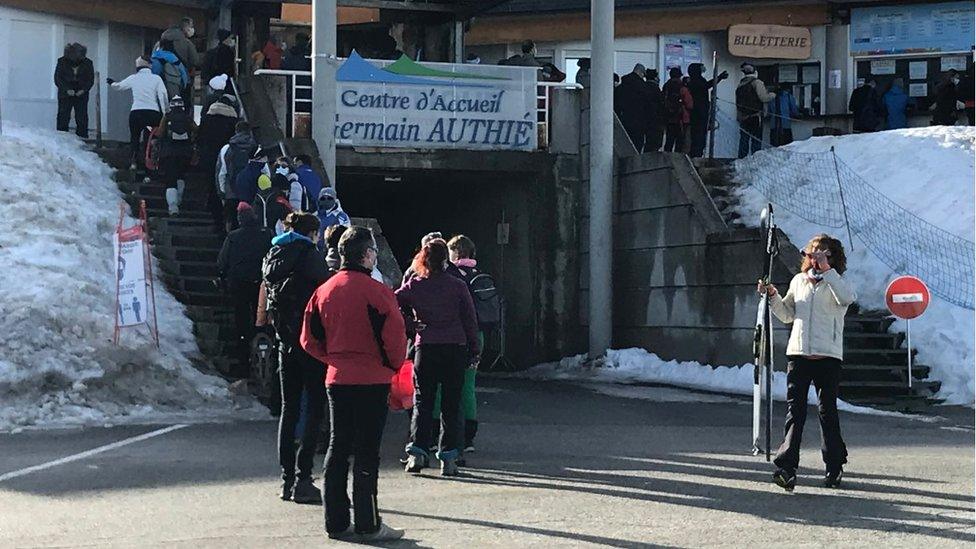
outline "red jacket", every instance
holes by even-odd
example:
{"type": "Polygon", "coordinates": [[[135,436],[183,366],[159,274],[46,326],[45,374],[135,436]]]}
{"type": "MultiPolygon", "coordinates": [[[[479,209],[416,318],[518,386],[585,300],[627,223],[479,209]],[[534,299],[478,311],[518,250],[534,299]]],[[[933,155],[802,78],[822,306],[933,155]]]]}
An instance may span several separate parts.
{"type": "Polygon", "coordinates": [[[327,364],[326,385],[356,385],[389,384],[392,377],[401,366],[406,356],[406,341],[404,320],[392,291],[381,283],[371,278],[369,273],[356,269],[343,269],[315,291],[306,307],[300,344],[312,356],[327,364]]]}

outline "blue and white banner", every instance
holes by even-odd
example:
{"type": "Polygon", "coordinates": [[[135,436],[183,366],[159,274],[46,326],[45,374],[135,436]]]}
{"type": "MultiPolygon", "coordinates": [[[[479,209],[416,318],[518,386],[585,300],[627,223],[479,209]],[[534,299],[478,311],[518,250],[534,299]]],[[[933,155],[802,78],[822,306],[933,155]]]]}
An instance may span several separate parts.
{"type": "Polygon", "coordinates": [[[418,63],[404,56],[394,62],[365,60],[354,51],[337,71],[337,115],[335,135],[337,145],[416,148],[423,149],[532,150],[537,149],[537,70],[533,67],[517,67],[457,64],[418,63]]]}
{"type": "Polygon", "coordinates": [[[867,55],[942,52],[968,52],[974,48],[974,3],[969,0],[930,4],[911,4],[856,8],[851,10],[850,45],[851,55],[858,56],[867,55]]]}

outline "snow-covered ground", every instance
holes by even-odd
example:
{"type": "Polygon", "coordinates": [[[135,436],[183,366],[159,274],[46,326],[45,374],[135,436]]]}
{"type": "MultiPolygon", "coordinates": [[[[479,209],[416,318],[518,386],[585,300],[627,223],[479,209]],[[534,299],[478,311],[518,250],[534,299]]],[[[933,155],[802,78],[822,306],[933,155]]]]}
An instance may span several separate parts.
{"type": "MultiPolygon", "coordinates": [[[[835,147],[837,156],[863,179],[898,205],[939,228],[972,242],[974,238],[976,200],[974,196],[974,146],[976,131],[969,126],[917,128],[846,136],[813,138],[788,145],[787,150],[803,153],[820,153],[835,147]]],[[[924,316],[911,322],[913,346],[919,349],[918,363],[932,366],[930,378],[941,381],[942,388],[938,396],[951,404],[974,405],[974,311],[954,305],[934,295],[931,304],[924,316]]],[[[885,309],[884,293],[888,283],[896,276],[915,273],[896,272],[880,259],[855,235],[855,250],[848,250],[848,270],[845,276],[853,282],[858,292],[858,301],[864,308],[885,309]]],[[[846,230],[820,226],[802,219],[783,208],[778,208],[777,222],[795,245],[802,246],[814,235],[824,232],[833,233],[847,243],[846,230]]],[[[767,199],[754,188],[746,186],[740,194],[739,212],[745,222],[757,222],[767,199]]],[[[905,322],[899,320],[891,330],[905,331],[905,322]]],[[[749,183],[747,172],[739,177],[742,183],[749,183]]],[[[773,151],[757,154],[777,154],[773,151]]]]}
{"type": "Polygon", "coordinates": [[[157,282],[155,287],[162,349],[156,350],[144,328],[124,330],[120,347],[113,345],[115,275],[112,240],[121,195],[111,177],[111,170],[75,137],[65,133],[7,125],[0,137],[0,171],[3,175],[4,198],[0,203],[0,334],[0,429],[177,420],[182,422],[257,414],[252,399],[232,395],[223,379],[203,374],[191,366],[190,358],[200,354],[192,334],[192,326],[181,305],[157,282]]]}
{"type": "MultiPolygon", "coordinates": [[[[633,348],[618,350],[610,350],[604,359],[590,363],[584,355],[577,355],[554,362],[541,364],[515,375],[519,378],[583,382],[603,393],[627,397],[642,398],[638,391],[614,391],[600,386],[609,383],[625,384],[642,383],[654,383],[708,392],[748,396],[753,396],[754,364],[714,367],[693,361],[666,361],[643,349],[633,348]]],[[[838,409],[855,413],[905,417],[904,414],[857,406],[838,400],[838,409]]],[[[776,371],[774,375],[772,385],[774,400],[786,401],[786,373],[776,371]]],[[[681,401],[675,392],[661,393],[652,392],[642,397],[654,401],[681,401]]],[[[716,402],[715,397],[687,393],[683,401],[716,402]]],[[[812,385],[807,398],[810,403],[817,403],[815,390],[812,385]]]]}

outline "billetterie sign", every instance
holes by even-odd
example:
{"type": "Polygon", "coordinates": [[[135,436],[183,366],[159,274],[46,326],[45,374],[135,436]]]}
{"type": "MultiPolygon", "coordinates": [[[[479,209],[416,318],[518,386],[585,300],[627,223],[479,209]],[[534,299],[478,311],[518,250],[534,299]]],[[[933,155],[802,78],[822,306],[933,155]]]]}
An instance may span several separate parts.
{"type": "Polygon", "coordinates": [[[536,73],[535,68],[454,64],[420,64],[404,56],[395,62],[367,61],[354,51],[337,71],[337,111],[335,138],[338,145],[387,147],[472,149],[481,150],[533,150],[537,148],[536,73]]]}
{"type": "Polygon", "coordinates": [[[790,59],[800,60],[807,59],[811,56],[812,48],[811,34],[809,28],[775,25],[743,24],[729,26],[728,35],[728,49],[731,54],[738,57],[755,58],[790,59]]]}

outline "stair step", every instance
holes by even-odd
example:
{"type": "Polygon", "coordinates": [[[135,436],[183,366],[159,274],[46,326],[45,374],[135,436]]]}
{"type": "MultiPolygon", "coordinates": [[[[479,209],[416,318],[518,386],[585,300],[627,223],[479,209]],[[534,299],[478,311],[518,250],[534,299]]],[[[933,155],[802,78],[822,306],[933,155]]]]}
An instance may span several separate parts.
{"type": "Polygon", "coordinates": [[[170,220],[179,219],[190,221],[203,221],[212,224],[212,215],[209,211],[199,210],[193,210],[181,211],[179,215],[175,216],[170,216],[166,208],[147,208],[147,214],[149,217],[162,218],[166,218],[170,220]]]}
{"type": "Polygon", "coordinates": [[[935,381],[914,381],[910,389],[906,381],[873,381],[869,382],[849,381],[842,381],[840,385],[840,395],[846,400],[857,397],[886,397],[891,398],[905,396],[920,396],[929,397],[935,395],[941,387],[941,382],[935,381]]]}
{"type": "Polygon", "coordinates": [[[219,252],[223,242],[223,238],[218,234],[207,232],[199,232],[195,234],[180,233],[176,234],[164,231],[157,231],[153,239],[154,246],[163,246],[172,248],[206,250],[210,250],[219,252]]]}
{"type": "Polygon", "coordinates": [[[193,330],[195,336],[205,340],[215,340],[228,342],[232,342],[236,337],[236,329],[233,323],[201,322],[195,322],[193,330]]]}
{"type": "MultiPolygon", "coordinates": [[[[863,364],[896,365],[903,365],[907,366],[907,350],[897,349],[848,349],[845,353],[845,360],[854,363],[863,364]]],[[[913,348],[912,352],[913,356],[917,355],[918,350],[913,348]]]]}
{"type": "Polygon", "coordinates": [[[217,305],[195,305],[187,305],[187,315],[196,322],[214,322],[218,323],[233,322],[233,308],[227,304],[217,305]]]}
{"type": "MultiPolygon", "coordinates": [[[[165,196],[152,196],[141,194],[128,194],[127,201],[131,204],[136,205],[143,200],[146,202],[147,210],[165,210],[169,207],[165,196]]],[[[197,198],[190,196],[187,193],[184,197],[180,205],[180,211],[182,215],[188,212],[210,212],[207,208],[205,197],[197,198]]]]}
{"type": "Polygon", "coordinates": [[[168,288],[185,292],[200,293],[212,293],[215,295],[222,295],[217,289],[214,283],[216,277],[196,276],[184,276],[168,273],[164,273],[163,278],[168,288]]]}
{"type": "MultiPolygon", "coordinates": [[[[865,376],[873,373],[882,374],[887,372],[903,374],[907,376],[907,365],[854,364],[844,363],[842,367],[842,372],[863,372],[865,376]]],[[[932,369],[928,366],[924,365],[912,364],[912,371],[913,377],[917,379],[924,379],[932,369]]]]}
{"type": "Polygon", "coordinates": [[[212,262],[216,264],[217,257],[220,251],[216,249],[200,249],[177,247],[173,247],[165,245],[157,245],[153,247],[153,254],[162,259],[169,259],[179,261],[206,262],[212,262]]]}
{"type": "Polygon", "coordinates": [[[170,291],[178,301],[186,305],[212,306],[214,307],[228,304],[228,298],[222,294],[214,293],[185,291],[180,289],[170,289],[170,291]]]}
{"type": "Polygon", "coordinates": [[[919,412],[926,410],[931,406],[939,404],[943,401],[939,399],[920,395],[901,395],[903,396],[880,397],[876,396],[862,397],[851,399],[845,399],[852,404],[908,413],[919,412]]]}
{"type": "Polygon", "coordinates": [[[178,276],[184,276],[207,277],[211,279],[218,277],[218,268],[216,262],[206,262],[180,261],[165,259],[160,259],[160,264],[164,271],[170,274],[178,276]]]}
{"type": "Polygon", "coordinates": [[[900,332],[896,333],[882,333],[882,334],[867,332],[849,331],[845,330],[844,337],[845,345],[849,350],[860,349],[864,349],[895,350],[900,349],[902,344],[905,340],[905,334],[900,332]]]}
{"type": "Polygon", "coordinates": [[[888,316],[848,315],[845,320],[845,326],[849,326],[854,331],[879,334],[886,333],[894,322],[896,318],[888,316]]]}

